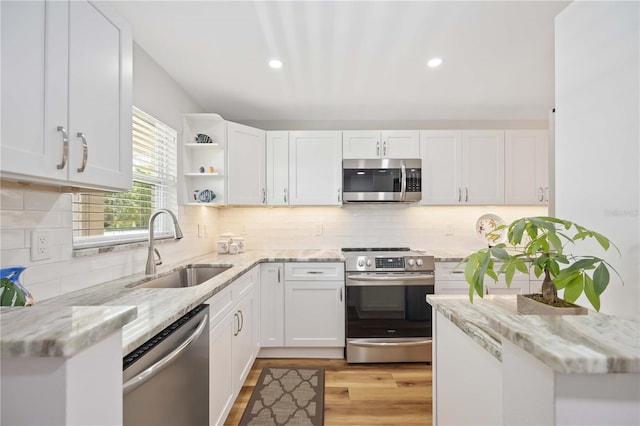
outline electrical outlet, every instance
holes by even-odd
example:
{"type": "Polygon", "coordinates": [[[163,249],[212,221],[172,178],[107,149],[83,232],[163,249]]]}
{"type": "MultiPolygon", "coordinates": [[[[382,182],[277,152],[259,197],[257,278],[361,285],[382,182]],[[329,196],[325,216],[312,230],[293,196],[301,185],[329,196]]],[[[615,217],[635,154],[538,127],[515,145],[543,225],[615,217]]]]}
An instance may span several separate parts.
{"type": "Polygon", "coordinates": [[[31,261],[50,259],[51,257],[51,237],[49,231],[33,231],[31,234],[31,261]]]}

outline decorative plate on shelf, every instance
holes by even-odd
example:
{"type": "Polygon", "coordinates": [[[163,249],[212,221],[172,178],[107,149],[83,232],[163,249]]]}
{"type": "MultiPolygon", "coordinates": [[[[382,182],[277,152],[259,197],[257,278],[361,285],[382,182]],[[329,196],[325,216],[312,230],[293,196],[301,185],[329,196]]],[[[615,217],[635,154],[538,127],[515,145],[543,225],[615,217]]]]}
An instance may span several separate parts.
{"type": "Polygon", "coordinates": [[[505,221],[500,217],[494,214],[485,214],[478,218],[475,226],[476,234],[480,240],[489,244],[490,245],[496,245],[505,242],[507,237],[507,230],[505,229],[495,232],[494,229],[499,226],[505,224],[505,221]]]}

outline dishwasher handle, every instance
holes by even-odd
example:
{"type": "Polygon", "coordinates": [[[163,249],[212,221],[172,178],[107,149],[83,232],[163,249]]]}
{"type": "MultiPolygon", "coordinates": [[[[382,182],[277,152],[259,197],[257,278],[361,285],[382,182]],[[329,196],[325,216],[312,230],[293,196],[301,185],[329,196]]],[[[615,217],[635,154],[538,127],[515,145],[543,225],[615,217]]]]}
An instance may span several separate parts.
{"type": "Polygon", "coordinates": [[[208,313],[204,317],[193,332],[179,345],[166,356],[123,384],[123,394],[127,394],[145,383],[177,359],[188,346],[201,335],[209,320],[208,313]]]}

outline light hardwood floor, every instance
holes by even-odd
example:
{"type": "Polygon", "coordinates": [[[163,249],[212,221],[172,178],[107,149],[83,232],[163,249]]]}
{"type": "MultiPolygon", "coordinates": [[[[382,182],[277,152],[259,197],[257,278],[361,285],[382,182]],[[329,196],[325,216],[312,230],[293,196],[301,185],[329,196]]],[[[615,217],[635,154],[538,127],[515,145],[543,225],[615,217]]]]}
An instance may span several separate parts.
{"type": "Polygon", "coordinates": [[[359,426],[380,425],[432,425],[432,367],[426,363],[360,364],[347,364],[345,360],[309,359],[257,359],[224,425],[233,426],[238,424],[253,390],[257,379],[263,367],[274,365],[301,367],[321,367],[325,369],[325,402],[324,421],[325,426],[355,425],[359,426]]]}

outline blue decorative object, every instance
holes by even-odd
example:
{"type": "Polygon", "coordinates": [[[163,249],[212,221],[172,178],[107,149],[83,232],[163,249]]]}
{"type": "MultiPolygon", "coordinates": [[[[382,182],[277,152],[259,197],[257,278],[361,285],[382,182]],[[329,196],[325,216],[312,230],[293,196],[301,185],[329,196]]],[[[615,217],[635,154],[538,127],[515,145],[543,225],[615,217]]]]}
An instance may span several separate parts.
{"type": "Polygon", "coordinates": [[[0,306],[31,306],[35,303],[33,298],[29,292],[20,282],[20,275],[27,267],[16,266],[18,267],[9,267],[0,269],[0,306]]]}

